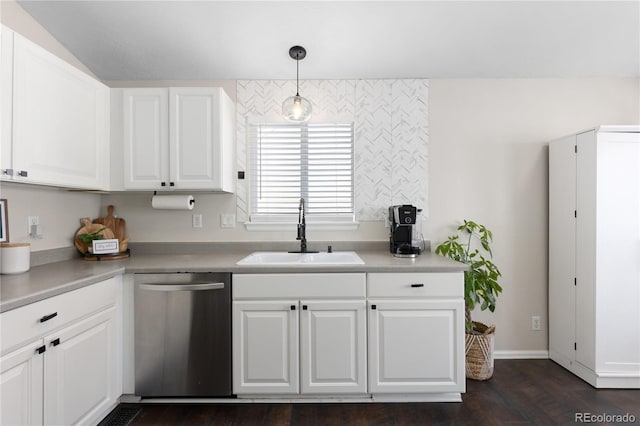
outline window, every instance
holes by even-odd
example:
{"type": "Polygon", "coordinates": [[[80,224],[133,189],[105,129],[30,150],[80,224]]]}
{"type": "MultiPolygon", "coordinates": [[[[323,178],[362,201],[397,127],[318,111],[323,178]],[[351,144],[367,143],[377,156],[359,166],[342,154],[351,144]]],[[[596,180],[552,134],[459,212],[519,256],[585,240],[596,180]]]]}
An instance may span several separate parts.
{"type": "Polygon", "coordinates": [[[250,213],[252,222],[297,222],[300,197],[305,199],[307,220],[311,223],[320,222],[354,221],[353,172],[354,135],[353,124],[260,124],[250,126],[249,136],[251,192],[251,200],[250,213]]]}

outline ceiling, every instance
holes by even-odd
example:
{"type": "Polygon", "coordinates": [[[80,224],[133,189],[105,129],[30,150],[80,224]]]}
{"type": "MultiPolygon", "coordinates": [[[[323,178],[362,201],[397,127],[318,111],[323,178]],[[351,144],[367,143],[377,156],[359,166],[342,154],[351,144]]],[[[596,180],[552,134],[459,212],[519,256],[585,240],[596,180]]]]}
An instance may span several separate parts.
{"type": "Polygon", "coordinates": [[[304,46],[309,54],[300,64],[300,79],[458,78],[620,77],[640,77],[640,1],[272,1],[122,1],[42,1],[18,0],[19,4],[102,80],[205,80],[228,79],[295,79],[295,63],[288,55],[289,48],[296,44],[304,46]]]}

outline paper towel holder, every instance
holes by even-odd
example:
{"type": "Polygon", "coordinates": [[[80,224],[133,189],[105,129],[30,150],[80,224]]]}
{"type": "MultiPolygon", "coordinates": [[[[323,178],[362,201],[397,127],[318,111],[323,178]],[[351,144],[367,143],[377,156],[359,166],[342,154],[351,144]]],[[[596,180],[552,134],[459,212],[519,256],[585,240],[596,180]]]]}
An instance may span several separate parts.
{"type": "MultiPolygon", "coordinates": [[[[195,199],[191,199],[190,201],[189,199],[189,204],[192,205],[196,204],[195,203],[195,199]]],[[[157,191],[155,189],[153,192],[153,196],[156,196],[157,195],[157,191]]]]}

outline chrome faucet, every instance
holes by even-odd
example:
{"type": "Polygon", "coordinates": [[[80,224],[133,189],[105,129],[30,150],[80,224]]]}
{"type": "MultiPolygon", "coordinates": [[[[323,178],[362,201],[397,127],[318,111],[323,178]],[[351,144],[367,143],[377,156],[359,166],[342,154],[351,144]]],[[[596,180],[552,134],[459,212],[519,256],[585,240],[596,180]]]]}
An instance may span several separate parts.
{"type": "Polygon", "coordinates": [[[297,235],[296,239],[300,241],[300,250],[295,253],[318,253],[315,251],[308,251],[307,248],[306,229],[305,206],[305,202],[304,198],[300,198],[299,207],[299,214],[297,228],[297,235]]]}

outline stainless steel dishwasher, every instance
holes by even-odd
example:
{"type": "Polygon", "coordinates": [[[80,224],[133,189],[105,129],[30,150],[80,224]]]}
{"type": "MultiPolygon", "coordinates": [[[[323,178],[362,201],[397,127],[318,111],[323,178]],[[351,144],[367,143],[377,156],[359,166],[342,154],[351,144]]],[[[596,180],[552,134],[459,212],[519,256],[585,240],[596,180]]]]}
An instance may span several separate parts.
{"type": "Polygon", "coordinates": [[[142,397],[211,397],[230,396],[232,392],[231,373],[231,273],[143,273],[135,275],[134,307],[135,311],[135,394],[142,397]]]}

